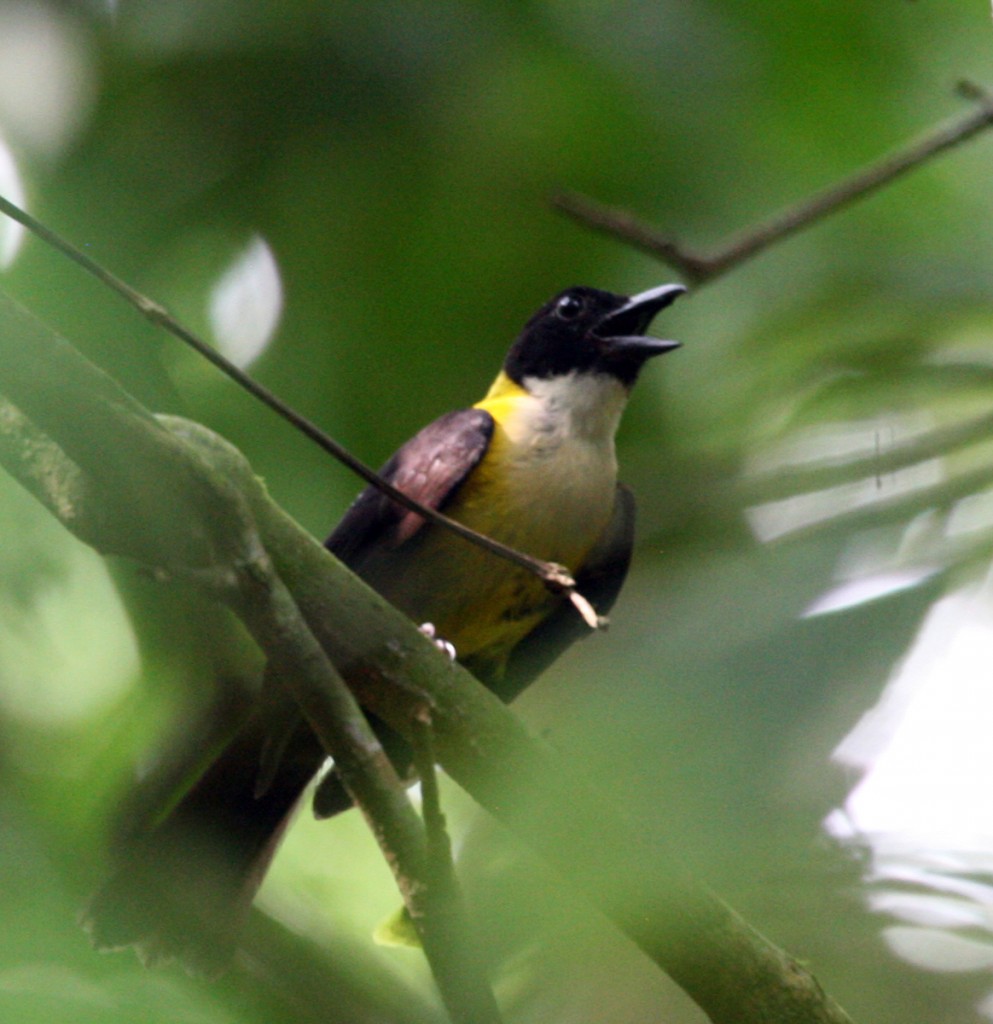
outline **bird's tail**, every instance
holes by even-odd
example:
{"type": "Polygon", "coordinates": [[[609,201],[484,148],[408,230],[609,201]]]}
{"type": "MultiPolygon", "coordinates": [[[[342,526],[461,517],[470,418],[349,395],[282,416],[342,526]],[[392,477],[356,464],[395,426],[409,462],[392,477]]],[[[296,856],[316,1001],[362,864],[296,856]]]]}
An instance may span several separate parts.
{"type": "Polygon", "coordinates": [[[254,719],[235,735],[197,783],[155,826],[128,842],[113,873],[93,899],[83,919],[98,949],[134,945],[147,963],[176,958],[198,973],[213,975],[224,969],[233,953],[239,931],[300,795],[325,757],[313,732],[300,720],[261,786],[260,775],[272,738],[260,719],[254,719]]]}

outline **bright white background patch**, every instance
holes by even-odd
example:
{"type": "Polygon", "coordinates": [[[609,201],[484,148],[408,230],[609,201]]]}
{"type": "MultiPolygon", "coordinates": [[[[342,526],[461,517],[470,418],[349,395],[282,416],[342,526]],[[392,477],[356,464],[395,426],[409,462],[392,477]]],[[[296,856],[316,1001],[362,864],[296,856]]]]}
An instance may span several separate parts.
{"type": "MultiPolygon", "coordinates": [[[[23,208],[25,204],[24,191],[14,157],[7,145],[2,135],[0,135],[0,193],[17,205],[23,208]]],[[[0,215],[0,269],[6,269],[13,263],[24,237],[24,228],[19,224],[8,217],[0,215]]]]}
{"type": "MultiPolygon", "coordinates": [[[[982,584],[957,590],[932,606],[910,650],[875,707],[867,713],[835,751],[835,760],[864,773],[845,801],[825,822],[827,830],[840,840],[857,842],[869,855],[865,874],[869,907],[899,921],[882,932],[892,952],[916,966],[933,971],[988,971],[993,969],[993,807],[989,797],[993,768],[990,722],[993,718],[993,690],[989,683],[993,659],[993,575],[982,584]]],[[[993,1018],[993,996],[982,1007],[983,1015],[993,1018]]]]}
{"type": "Polygon", "coordinates": [[[239,367],[245,367],[254,361],[266,348],[278,327],[283,305],[283,289],[276,259],[267,243],[260,235],[256,235],[221,276],[212,290],[209,309],[211,322],[218,349],[239,367]]]}
{"type": "Polygon", "coordinates": [[[899,668],[879,703],[840,745],[834,756],[841,762],[867,772],[846,801],[847,814],[861,834],[907,835],[918,849],[988,849],[993,865],[993,803],[989,798],[993,767],[993,745],[990,741],[990,723],[993,719],[993,688],[990,684],[990,666],[993,662],[993,580],[982,586],[953,593],[933,606],[905,662],[899,668]]]}
{"type": "Polygon", "coordinates": [[[80,21],[53,5],[5,0],[0,6],[0,120],[10,141],[31,151],[51,156],[62,150],[80,128],[91,106],[95,92],[95,77],[86,37],[80,21]]]}

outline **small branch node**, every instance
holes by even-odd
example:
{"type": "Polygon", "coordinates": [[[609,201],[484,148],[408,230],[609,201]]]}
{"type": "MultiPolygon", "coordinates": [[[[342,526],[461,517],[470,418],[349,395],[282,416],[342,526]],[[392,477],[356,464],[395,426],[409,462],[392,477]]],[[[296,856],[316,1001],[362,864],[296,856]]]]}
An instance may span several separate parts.
{"type": "Polygon", "coordinates": [[[167,324],[172,320],[171,315],[165,307],[159,303],[135,291],[134,296],[134,300],[137,310],[151,321],[160,326],[167,324]]]}
{"type": "Polygon", "coordinates": [[[240,576],[238,568],[228,565],[217,564],[203,567],[175,566],[171,567],[156,567],[151,570],[154,579],[164,582],[184,581],[194,585],[222,600],[226,600],[233,594],[239,591],[239,582],[240,576]]]}
{"type": "Polygon", "coordinates": [[[850,176],[731,238],[718,249],[704,255],[688,251],[627,211],[602,205],[580,194],[563,192],[550,197],[552,205],[577,221],[648,253],[682,273],[692,284],[700,285],[726,273],[777,244],[887,185],[898,178],[993,126],[993,96],[980,86],[968,80],[957,83],[958,94],[980,105],[979,109],[950,123],[933,127],[920,138],[911,140],[899,149],[860,169],[850,176]]]}
{"type": "Polygon", "coordinates": [[[575,588],[576,584],[574,579],[566,567],[554,562],[540,563],[539,575],[547,587],[554,592],[563,593],[575,588]]]}

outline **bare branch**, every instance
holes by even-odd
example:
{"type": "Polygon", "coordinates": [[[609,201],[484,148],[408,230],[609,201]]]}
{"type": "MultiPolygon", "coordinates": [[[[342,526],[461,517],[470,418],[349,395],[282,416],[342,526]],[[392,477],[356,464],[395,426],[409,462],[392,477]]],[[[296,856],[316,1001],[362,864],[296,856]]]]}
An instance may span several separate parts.
{"type": "MultiPolygon", "coordinates": [[[[470,932],[461,889],[456,876],[450,841],[442,808],[437,776],[431,710],[423,704],[412,717],[410,735],[415,767],[421,783],[422,814],[427,840],[428,863],[425,878],[435,893],[429,904],[425,901],[424,911],[431,911],[432,918],[414,922],[421,934],[434,931],[436,939],[447,952],[441,959],[460,965],[461,969],[470,971],[476,978],[475,990],[480,993],[485,986],[486,966],[478,943],[470,932]]],[[[496,1021],[496,1004],[489,1008],[479,1007],[479,1021],[496,1021]]]]}
{"type": "Polygon", "coordinates": [[[804,967],[766,940],[704,886],[690,878],[660,844],[646,841],[643,830],[620,814],[615,802],[584,782],[544,744],[530,736],[507,707],[455,662],[437,672],[437,653],[402,615],[357,584],[336,561],[324,570],[325,551],[274,504],[256,510],[267,545],[320,642],[331,654],[363,704],[411,741],[414,718],[425,703],[431,708],[433,742],[442,767],[473,797],[544,856],[697,1001],[716,1024],[764,1024],[770,1020],[808,1024],[850,1024],[850,1019],[804,967]],[[611,836],[609,851],[604,848],[603,836],[611,836]]]}
{"type": "Polygon", "coordinates": [[[604,205],[577,193],[563,192],[552,197],[552,204],[564,213],[594,229],[603,232],[646,252],[683,274],[688,281],[699,286],[722,275],[774,245],[879,189],[938,155],[964,142],[993,125],[993,99],[972,83],[961,83],[958,92],[978,104],[977,109],[965,117],[938,126],[861,171],[731,239],[713,253],[702,253],[691,250],[646,224],[628,211],[604,205]]]}
{"type": "Polygon", "coordinates": [[[662,234],[627,210],[602,204],[582,194],[569,191],[562,191],[551,195],[551,205],[584,225],[621,241],[643,251],[676,270],[691,284],[700,285],[712,275],[710,257],[689,250],[673,238],[662,234]]]}

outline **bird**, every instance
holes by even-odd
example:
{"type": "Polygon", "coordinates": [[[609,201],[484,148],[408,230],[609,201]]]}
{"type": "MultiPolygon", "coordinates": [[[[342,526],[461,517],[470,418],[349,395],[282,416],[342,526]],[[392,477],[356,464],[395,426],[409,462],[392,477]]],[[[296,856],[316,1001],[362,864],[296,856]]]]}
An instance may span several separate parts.
{"type": "MultiPolygon", "coordinates": [[[[378,474],[413,499],[517,550],[565,567],[600,616],[611,610],[628,572],[634,540],[635,501],[629,488],[619,482],[615,438],[627,400],[646,362],[680,345],[646,334],[655,316],[686,291],[681,284],[666,284],[629,296],[584,286],[563,290],[531,315],[511,346],[489,391],[474,405],[441,416],[400,447],[378,474]]],[[[202,774],[170,810],[126,842],[111,873],[83,915],[96,948],[134,947],[147,964],[177,959],[194,973],[214,977],[230,962],[255,895],[301,797],[326,760],[323,748],[288,696],[275,685],[202,774]]],[[[589,628],[574,607],[527,570],[402,507],[371,484],[359,494],[325,542],[327,550],[438,641],[502,700],[511,701],[589,628]]],[[[348,809],[351,800],[332,768],[316,787],[314,813],[324,818],[348,809]]],[[[372,722],[388,755],[403,775],[410,776],[411,753],[402,738],[373,717],[372,722]]]]}

